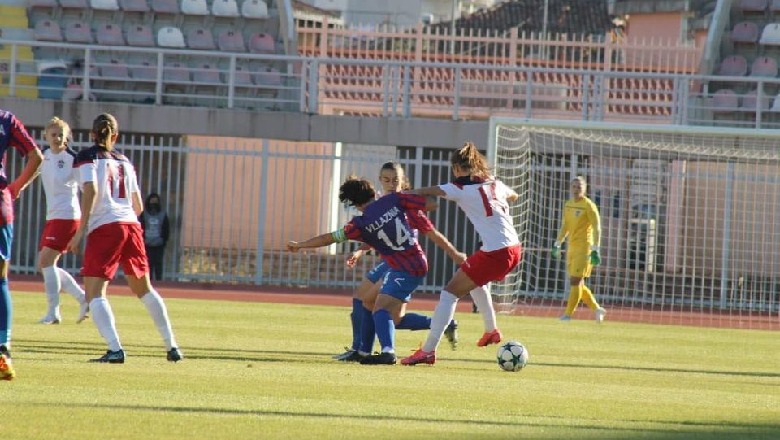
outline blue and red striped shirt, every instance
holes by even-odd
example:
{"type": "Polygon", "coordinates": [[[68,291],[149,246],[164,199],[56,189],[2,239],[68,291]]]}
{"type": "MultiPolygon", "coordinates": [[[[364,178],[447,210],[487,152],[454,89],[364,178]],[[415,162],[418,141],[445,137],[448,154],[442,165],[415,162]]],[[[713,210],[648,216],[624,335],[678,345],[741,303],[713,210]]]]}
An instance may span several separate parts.
{"type": "Polygon", "coordinates": [[[19,119],[13,114],[5,110],[0,109],[0,220],[0,224],[8,224],[12,223],[14,218],[13,207],[13,201],[10,192],[6,190],[8,183],[6,172],[6,167],[7,151],[9,147],[14,147],[24,158],[31,151],[39,148],[19,119]]]}
{"type": "Polygon", "coordinates": [[[417,240],[413,230],[407,217],[407,211],[422,211],[426,204],[426,198],[420,195],[397,193],[391,193],[376,200],[368,205],[360,216],[355,216],[344,228],[346,237],[352,240],[362,241],[372,246],[393,269],[404,271],[414,276],[424,276],[428,270],[428,264],[427,259],[417,240]]]}

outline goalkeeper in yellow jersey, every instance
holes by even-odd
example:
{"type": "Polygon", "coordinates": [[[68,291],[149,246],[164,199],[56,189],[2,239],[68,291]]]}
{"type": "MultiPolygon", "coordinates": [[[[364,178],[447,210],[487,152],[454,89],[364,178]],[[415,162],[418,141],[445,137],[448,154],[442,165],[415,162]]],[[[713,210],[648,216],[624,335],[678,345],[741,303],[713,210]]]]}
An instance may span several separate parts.
{"type": "Polygon", "coordinates": [[[589,277],[593,266],[599,265],[601,261],[599,245],[601,237],[601,226],[600,217],[597,206],[585,195],[587,187],[584,177],[578,176],[571,181],[571,190],[572,198],[565,203],[562,224],[551,252],[553,258],[559,259],[562,242],[568,237],[568,248],[566,260],[568,273],[571,287],[566,309],[560,320],[569,321],[581,299],[595,314],[595,319],[601,324],[606,314],[606,310],[599,305],[590,289],[584,284],[584,280],[589,277]]]}

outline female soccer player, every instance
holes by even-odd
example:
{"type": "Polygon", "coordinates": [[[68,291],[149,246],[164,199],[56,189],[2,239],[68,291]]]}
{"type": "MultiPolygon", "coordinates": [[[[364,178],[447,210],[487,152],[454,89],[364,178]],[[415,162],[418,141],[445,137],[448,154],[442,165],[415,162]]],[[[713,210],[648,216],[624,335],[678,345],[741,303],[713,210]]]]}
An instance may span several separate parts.
{"type": "Polygon", "coordinates": [[[124,363],[125,353],[119,339],[112,310],[106,296],[106,287],[121,263],[130,289],[146,307],[166,345],[168,361],[177,362],[183,357],[177,345],[163,300],[150,283],[148,263],[144,247],[143,234],[138,218],[143,210],[143,203],[134,168],[127,158],[114,148],[118,135],[118,124],[114,116],[105,113],[98,116],[93,122],[92,135],[95,145],[78,153],[74,166],[78,167],[82,192],[81,200],[82,222],[68,245],[69,251],[76,252],[83,237],[87,233],[82,272],[87,299],[96,327],[109,346],[105,355],[91,361],[105,363],[124,363]]]}
{"type": "MultiPolygon", "coordinates": [[[[367,272],[353,295],[353,309],[351,315],[353,335],[352,345],[343,353],[333,358],[344,361],[358,361],[371,353],[374,340],[374,328],[371,316],[382,284],[382,280],[389,269],[388,263],[382,261],[367,272]]],[[[461,264],[467,256],[458,251],[443,234],[437,231],[423,211],[406,211],[407,220],[412,229],[426,236],[449,255],[456,264],[461,264]]],[[[410,186],[403,167],[398,162],[387,162],[381,166],[379,178],[384,195],[409,189],[410,186]]],[[[397,329],[421,330],[430,328],[430,317],[414,313],[406,313],[404,304],[398,320],[394,321],[397,329]]],[[[444,333],[454,350],[457,345],[457,323],[453,320],[444,333]]],[[[353,268],[359,259],[371,246],[364,244],[351,254],[347,261],[347,266],[353,268]]]]}
{"type": "Polygon", "coordinates": [[[64,290],[77,300],[81,308],[76,322],[80,323],[88,317],[88,304],[85,298],[85,293],[70,274],[56,265],[79,226],[81,215],[78,197],[78,177],[73,165],[76,153],[67,146],[71,134],[69,124],[56,116],[47,123],[44,136],[49,146],[43,150],[43,163],[40,169],[42,183],[46,199],[46,222],[40,238],[38,266],[43,275],[48,307],[46,315],[39,322],[43,324],[59,324],[61,320],[60,307],[60,291],[64,290]]]}
{"type": "Polygon", "coordinates": [[[476,345],[483,346],[500,342],[501,334],[495,324],[495,314],[490,296],[484,288],[489,282],[501,280],[518,265],[522,257],[522,248],[508,212],[508,203],[517,200],[518,196],[513,190],[490,174],[486,160],[473,143],[468,142],[461,148],[454,151],[450,158],[455,182],[410,191],[417,194],[441,196],[456,202],[470,220],[477,232],[482,243],[482,248],[466,260],[442,291],[432,319],[431,329],[424,345],[412,355],[401,360],[403,365],[434,364],[436,359],[436,350],[447,324],[453,318],[458,300],[470,293],[488,329],[476,345]]]}
{"type": "Polygon", "coordinates": [[[423,280],[428,270],[427,259],[415,237],[405,213],[410,211],[435,209],[436,204],[424,197],[412,194],[392,193],[377,199],[375,190],[370,181],[351,176],[340,187],[339,198],[340,202],[349,204],[357,208],[362,214],[354,217],[343,227],[333,232],[320,235],[301,242],[288,241],[288,250],[295,252],[302,248],[316,248],[351,239],[365,242],[378,251],[389,268],[383,280],[372,316],[376,334],[381,344],[381,353],[377,355],[367,355],[360,360],[360,364],[395,364],[395,322],[400,321],[405,305],[411,298],[411,294],[423,280]]]}
{"type": "Polygon", "coordinates": [[[600,248],[601,230],[600,217],[597,206],[586,196],[587,184],[583,176],[577,176],[571,182],[571,190],[572,198],[565,202],[562,224],[551,252],[552,256],[556,259],[560,257],[560,250],[563,240],[568,237],[567,268],[570,279],[570,293],[565,311],[560,320],[569,321],[581,299],[594,312],[596,321],[602,323],[607,311],[599,305],[590,289],[584,284],[584,280],[590,276],[592,267],[600,264],[600,248]]]}

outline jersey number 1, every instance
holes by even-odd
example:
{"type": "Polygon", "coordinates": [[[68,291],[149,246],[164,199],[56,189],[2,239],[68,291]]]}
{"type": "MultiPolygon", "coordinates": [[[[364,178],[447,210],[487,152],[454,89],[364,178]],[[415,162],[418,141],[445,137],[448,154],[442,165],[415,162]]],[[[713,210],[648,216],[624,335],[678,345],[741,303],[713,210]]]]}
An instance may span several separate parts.
{"type": "Polygon", "coordinates": [[[123,164],[119,164],[116,169],[109,164],[107,169],[108,183],[111,193],[112,198],[117,199],[124,199],[127,197],[126,193],[125,170],[123,164]]]}

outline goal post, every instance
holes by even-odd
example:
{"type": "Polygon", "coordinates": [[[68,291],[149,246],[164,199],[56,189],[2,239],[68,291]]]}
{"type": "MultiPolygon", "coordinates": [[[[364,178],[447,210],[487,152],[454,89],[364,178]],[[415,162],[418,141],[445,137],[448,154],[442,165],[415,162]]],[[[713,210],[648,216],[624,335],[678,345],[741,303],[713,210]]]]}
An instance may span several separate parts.
{"type": "MultiPolygon", "coordinates": [[[[780,133],[768,130],[747,130],[717,127],[695,127],[492,118],[487,155],[496,175],[521,195],[510,211],[525,251],[521,266],[501,283],[493,283],[492,290],[498,311],[557,317],[563,313],[570,289],[564,254],[559,261],[551,258],[550,250],[561,224],[563,203],[569,198],[569,181],[580,174],[588,181],[587,195],[599,207],[602,229],[602,261],[586,282],[611,319],[662,323],[780,329],[780,133]]],[[[593,313],[580,303],[574,319],[592,319],[593,313]]]]}

